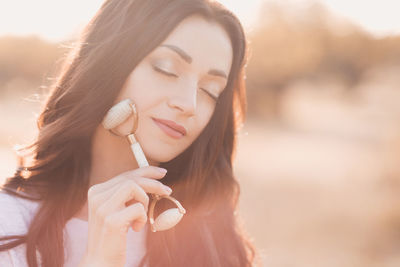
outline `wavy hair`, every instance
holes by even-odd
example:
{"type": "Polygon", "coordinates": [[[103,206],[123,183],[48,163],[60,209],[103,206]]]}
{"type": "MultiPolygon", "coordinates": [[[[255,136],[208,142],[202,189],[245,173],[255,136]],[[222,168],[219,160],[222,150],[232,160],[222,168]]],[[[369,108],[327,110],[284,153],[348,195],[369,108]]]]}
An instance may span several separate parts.
{"type": "Polygon", "coordinates": [[[37,251],[40,251],[40,261],[43,267],[61,267],[64,261],[63,238],[63,228],[68,220],[81,209],[87,198],[91,160],[92,136],[116,98],[128,76],[141,60],[161,43],[182,20],[191,15],[201,15],[206,21],[216,22],[224,28],[230,37],[233,50],[233,60],[226,88],[220,96],[210,121],[197,139],[182,153],[171,161],[160,164],[169,171],[162,182],[173,188],[175,197],[181,202],[188,212],[177,226],[167,231],[146,234],[146,253],[140,265],[157,266],[251,266],[255,257],[255,250],[240,227],[235,212],[240,191],[232,169],[236,134],[244,119],[246,108],[244,67],[246,63],[247,48],[245,35],[239,20],[229,11],[217,2],[205,0],[107,0],[85,28],[77,44],[64,64],[51,90],[43,110],[38,119],[39,134],[34,143],[24,148],[31,153],[33,160],[29,165],[21,166],[12,177],[8,178],[2,189],[15,196],[38,200],[41,204],[25,235],[1,237],[9,242],[0,246],[0,252],[25,243],[27,248],[27,260],[29,267],[38,267],[37,251]]]}

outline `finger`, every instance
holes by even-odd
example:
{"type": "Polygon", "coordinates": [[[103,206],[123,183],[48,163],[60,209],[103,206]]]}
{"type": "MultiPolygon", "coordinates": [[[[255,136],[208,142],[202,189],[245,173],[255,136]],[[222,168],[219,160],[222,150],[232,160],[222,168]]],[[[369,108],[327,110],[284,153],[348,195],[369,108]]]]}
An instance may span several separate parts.
{"type": "Polygon", "coordinates": [[[94,194],[101,192],[113,186],[123,180],[127,178],[133,178],[142,176],[154,179],[161,179],[165,176],[167,171],[166,169],[153,166],[145,166],[147,167],[143,167],[133,170],[122,173],[115,177],[106,181],[107,182],[100,183],[95,185],[90,188],[88,194],[92,190],[94,194]]]}
{"type": "Polygon", "coordinates": [[[146,167],[141,167],[137,169],[130,171],[125,172],[126,175],[131,176],[138,176],[147,177],[155,179],[160,179],[164,177],[166,175],[167,171],[166,169],[154,166],[144,166],[146,167]]]}
{"type": "Polygon", "coordinates": [[[100,191],[98,188],[96,194],[88,194],[88,202],[89,206],[93,209],[96,209],[104,203],[113,196],[114,193],[119,189],[121,185],[121,181],[117,183],[115,183],[109,187],[105,187],[100,191]]]}
{"type": "Polygon", "coordinates": [[[105,224],[106,228],[110,229],[111,233],[115,229],[122,229],[126,232],[131,225],[134,231],[140,231],[142,227],[146,224],[147,220],[147,215],[143,205],[140,203],[136,203],[132,205],[125,208],[124,209],[109,215],[105,220],[105,224]]]}
{"type": "MultiPolygon", "coordinates": [[[[137,183],[146,193],[149,193],[161,195],[169,195],[172,193],[172,189],[158,181],[150,178],[142,177],[136,177],[134,178],[125,178],[125,181],[121,181],[110,188],[108,188],[89,199],[89,203],[91,207],[95,208],[100,206],[114,195],[115,191],[119,189],[121,183],[128,181],[133,181],[137,183]]],[[[132,199],[127,202],[128,205],[137,201],[134,199],[132,199]]],[[[146,208],[148,206],[143,202],[146,208]]]]}
{"type": "Polygon", "coordinates": [[[119,184],[114,192],[110,198],[104,202],[102,209],[111,212],[116,210],[120,210],[125,208],[125,203],[133,199],[140,202],[144,206],[146,211],[148,208],[149,198],[144,190],[135,182],[131,180],[127,180],[124,182],[119,184]]]}
{"type": "Polygon", "coordinates": [[[156,180],[144,177],[137,177],[136,179],[135,177],[135,182],[141,187],[143,188],[145,192],[150,193],[161,195],[169,195],[172,193],[172,189],[169,187],[156,180]]]}

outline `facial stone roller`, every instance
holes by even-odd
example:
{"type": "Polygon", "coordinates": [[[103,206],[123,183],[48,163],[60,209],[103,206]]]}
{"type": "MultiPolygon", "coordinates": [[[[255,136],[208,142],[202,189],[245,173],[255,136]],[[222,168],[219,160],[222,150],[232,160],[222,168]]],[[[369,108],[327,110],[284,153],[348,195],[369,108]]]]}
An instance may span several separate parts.
{"type": "MultiPolygon", "coordinates": [[[[139,166],[140,167],[149,166],[148,162],[139,143],[137,141],[134,135],[138,125],[138,114],[135,105],[131,99],[125,99],[114,105],[107,113],[102,122],[103,127],[118,136],[126,136],[129,142],[132,151],[139,166]],[[131,116],[133,116],[133,125],[131,131],[126,135],[121,134],[115,131],[114,128],[126,121],[131,116]]],[[[152,231],[155,232],[169,229],[175,226],[182,218],[186,212],[182,205],[173,197],[166,195],[162,195],[150,194],[152,198],[149,208],[149,213],[148,215],[152,231]],[[178,207],[176,208],[169,209],[163,212],[154,220],[154,208],[158,200],[164,198],[169,199],[178,207]]]]}

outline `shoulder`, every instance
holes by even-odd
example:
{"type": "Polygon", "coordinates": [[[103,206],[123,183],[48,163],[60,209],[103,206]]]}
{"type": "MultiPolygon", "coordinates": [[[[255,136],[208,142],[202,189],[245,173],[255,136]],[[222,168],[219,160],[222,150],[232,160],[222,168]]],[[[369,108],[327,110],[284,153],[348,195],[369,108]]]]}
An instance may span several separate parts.
{"type": "Polygon", "coordinates": [[[24,234],[26,233],[33,218],[39,206],[40,202],[27,199],[13,195],[4,191],[0,190],[0,231],[4,234],[8,235],[15,234],[24,234]]]}

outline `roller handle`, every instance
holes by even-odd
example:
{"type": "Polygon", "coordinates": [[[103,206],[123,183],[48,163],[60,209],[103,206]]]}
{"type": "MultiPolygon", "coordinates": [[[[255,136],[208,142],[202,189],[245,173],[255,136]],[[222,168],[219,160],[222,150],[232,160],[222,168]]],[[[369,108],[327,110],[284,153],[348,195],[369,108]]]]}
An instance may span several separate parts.
{"type": "Polygon", "coordinates": [[[150,166],[139,143],[137,142],[134,143],[130,145],[130,146],[133,153],[140,168],[141,167],[150,166]]]}

